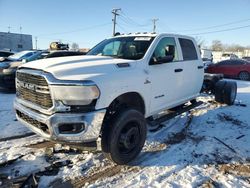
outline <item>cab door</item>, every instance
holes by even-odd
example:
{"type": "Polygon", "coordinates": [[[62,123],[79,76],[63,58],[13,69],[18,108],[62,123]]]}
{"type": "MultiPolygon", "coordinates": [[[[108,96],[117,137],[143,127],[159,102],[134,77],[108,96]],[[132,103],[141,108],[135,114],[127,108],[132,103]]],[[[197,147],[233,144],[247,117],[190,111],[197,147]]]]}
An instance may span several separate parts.
{"type": "Polygon", "coordinates": [[[174,104],[178,103],[181,98],[180,88],[183,87],[183,75],[182,62],[179,62],[179,56],[177,48],[176,41],[174,37],[162,37],[159,41],[155,48],[148,66],[148,70],[149,80],[151,84],[151,100],[150,109],[151,113],[156,113],[174,104]],[[174,50],[174,55],[173,59],[165,62],[160,62],[162,59],[167,58],[169,51],[167,50],[174,50]],[[172,49],[166,49],[170,47],[172,49]]]}
{"type": "Polygon", "coordinates": [[[186,102],[186,101],[199,95],[203,83],[204,73],[204,68],[203,63],[201,59],[200,54],[198,54],[199,50],[198,46],[196,44],[193,40],[194,39],[184,38],[178,38],[178,40],[182,54],[182,62],[181,60],[182,65],[181,66],[183,70],[182,79],[182,87],[177,89],[180,93],[180,96],[181,100],[186,102]]]}

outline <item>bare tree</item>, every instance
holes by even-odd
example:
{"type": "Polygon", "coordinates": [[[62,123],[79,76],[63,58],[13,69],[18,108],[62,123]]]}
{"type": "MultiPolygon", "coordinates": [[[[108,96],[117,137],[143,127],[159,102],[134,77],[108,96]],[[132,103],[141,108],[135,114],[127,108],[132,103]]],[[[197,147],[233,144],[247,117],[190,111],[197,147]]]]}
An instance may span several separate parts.
{"type": "Polygon", "coordinates": [[[75,51],[79,50],[79,45],[77,43],[73,42],[71,45],[71,49],[75,51]]]}
{"type": "Polygon", "coordinates": [[[196,36],[195,39],[197,43],[200,48],[204,48],[205,42],[205,41],[202,37],[196,36]]]}
{"type": "Polygon", "coordinates": [[[240,45],[236,44],[231,44],[233,45],[229,45],[226,49],[228,51],[238,52],[239,51],[243,52],[246,48],[240,45]]]}
{"type": "Polygon", "coordinates": [[[219,40],[213,40],[212,42],[212,46],[211,47],[213,51],[223,51],[224,50],[222,42],[219,40]]]}

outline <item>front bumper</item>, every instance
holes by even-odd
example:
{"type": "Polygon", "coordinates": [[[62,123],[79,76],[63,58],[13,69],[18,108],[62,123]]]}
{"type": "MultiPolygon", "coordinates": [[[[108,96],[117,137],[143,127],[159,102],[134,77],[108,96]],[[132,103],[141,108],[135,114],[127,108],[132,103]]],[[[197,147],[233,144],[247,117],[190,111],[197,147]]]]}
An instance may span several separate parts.
{"type": "Polygon", "coordinates": [[[29,128],[34,132],[46,139],[53,140],[59,142],[63,142],[71,144],[74,144],[94,142],[98,139],[106,110],[100,110],[92,112],[84,113],[69,113],[71,112],[63,113],[55,113],[51,115],[46,115],[32,110],[26,107],[19,103],[15,99],[14,106],[17,115],[17,119],[29,128]],[[77,133],[73,133],[61,134],[59,127],[66,124],[70,124],[72,123],[84,124],[84,128],[81,132],[77,133]]]}

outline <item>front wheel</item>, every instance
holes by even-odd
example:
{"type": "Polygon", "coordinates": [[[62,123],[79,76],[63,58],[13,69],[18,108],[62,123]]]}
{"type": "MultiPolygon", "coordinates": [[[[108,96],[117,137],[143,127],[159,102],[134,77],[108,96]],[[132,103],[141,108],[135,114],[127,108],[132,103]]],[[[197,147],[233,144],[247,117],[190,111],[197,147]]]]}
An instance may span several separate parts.
{"type": "Polygon", "coordinates": [[[134,159],[140,153],[145,142],[147,132],[146,125],[146,121],[144,117],[141,113],[136,110],[132,109],[124,109],[115,117],[111,121],[110,125],[104,125],[109,127],[104,128],[103,137],[104,138],[106,137],[107,139],[102,139],[103,152],[106,157],[112,161],[120,165],[126,164],[134,159]]]}

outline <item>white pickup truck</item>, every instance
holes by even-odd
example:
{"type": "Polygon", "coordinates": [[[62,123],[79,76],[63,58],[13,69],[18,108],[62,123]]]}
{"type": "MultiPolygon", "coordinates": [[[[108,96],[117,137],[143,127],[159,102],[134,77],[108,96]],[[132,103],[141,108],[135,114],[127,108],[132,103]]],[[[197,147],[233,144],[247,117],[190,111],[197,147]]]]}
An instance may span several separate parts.
{"type": "Polygon", "coordinates": [[[138,34],[119,35],[105,40],[98,44],[86,55],[39,60],[22,65],[17,71],[16,78],[16,97],[14,106],[18,120],[35,132],[46,139],[80,147],[92,147],[102,150],[105,156],[118,164],[126,164],[135,158],[141,151],[147,135],[147,120],[152,120],[159,113],[196,99],[200,95],[201,91],[214,94],[217,101],[233,105],[236,95],[237,86],[234,82],[220,81],[219,76],[207,75],[204,80],[203,65],[198,48],[194,39],[190,37],[171,34],[137,33],[138,34]]]}

